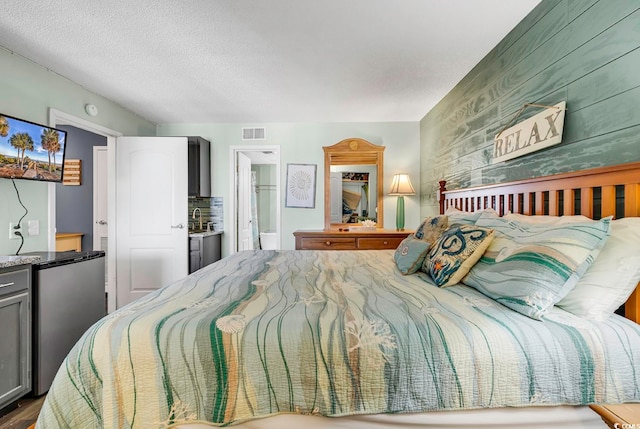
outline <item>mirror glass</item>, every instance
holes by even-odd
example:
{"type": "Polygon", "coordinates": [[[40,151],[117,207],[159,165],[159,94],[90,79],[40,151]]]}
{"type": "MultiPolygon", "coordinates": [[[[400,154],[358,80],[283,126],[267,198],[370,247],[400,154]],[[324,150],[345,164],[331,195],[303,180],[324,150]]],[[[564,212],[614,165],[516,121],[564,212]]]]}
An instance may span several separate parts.
{"type": "Polygon", "coordinates": [[[377,222],[377,196],[375,191],[377,183],[377,170],[375,165],[338,165],[330,167],[331,173],[330,191],[331,205],[331,224],[352,223],[360,223],[365,220],[372,220],[377,222]]]}
{"type": "Polygon", "coordinates": [[[323,147],[325,154],[325,229],[359,224],[366,220],[372,220],[376,222],[378,227],[382,227],[382,192],[383,178],[382,171],[384,146],[375,145],[363,139],[351,138],[342,141],[332,146],[323,147]]]}

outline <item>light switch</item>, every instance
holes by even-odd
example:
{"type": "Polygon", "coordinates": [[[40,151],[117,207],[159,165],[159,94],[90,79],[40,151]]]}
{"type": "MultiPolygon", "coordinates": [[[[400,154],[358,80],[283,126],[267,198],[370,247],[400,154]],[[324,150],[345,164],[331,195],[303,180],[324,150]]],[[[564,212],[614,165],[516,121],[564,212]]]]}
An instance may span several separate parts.
{"type": "Polygon", "coordinates": [[[39,235],[39,221],[37,220],[29,220],[28,223],[28,235],[31,236],[35,236],[39,235]]]}

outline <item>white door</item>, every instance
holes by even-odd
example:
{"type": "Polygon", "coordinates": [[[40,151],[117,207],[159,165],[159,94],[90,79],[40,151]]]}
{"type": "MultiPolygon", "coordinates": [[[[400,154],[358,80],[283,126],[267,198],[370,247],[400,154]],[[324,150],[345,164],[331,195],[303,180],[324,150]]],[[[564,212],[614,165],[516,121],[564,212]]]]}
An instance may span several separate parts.
{"type": "Polygon", "coordinates": [[[107,194],[108,188],[108,168],[107,164],[108,156],[108,151],[107,146],[94,146],[93,149],[93,250],[107,250],[106,247],[108,232],[107,218],[108,214],[107,194]]]}
{"type": "Polygon", "coordinates": [[[148,293],[188,275],[188,177],[188,149],[186,137],[119,137],[116,142],[116,223],[117,293],[116,304],[119,308],[148,293]]]}
{"type": "Polygon", "coordinates": [[[242,153],[238,153],[237,167],[238,173],[238,184],[237,189],[238,193],[237,197],[238,203],[238,250],[253,250],[253,240],[251,236],[252,231],[251,216],[251,161],[249,157],[242,153]]]}

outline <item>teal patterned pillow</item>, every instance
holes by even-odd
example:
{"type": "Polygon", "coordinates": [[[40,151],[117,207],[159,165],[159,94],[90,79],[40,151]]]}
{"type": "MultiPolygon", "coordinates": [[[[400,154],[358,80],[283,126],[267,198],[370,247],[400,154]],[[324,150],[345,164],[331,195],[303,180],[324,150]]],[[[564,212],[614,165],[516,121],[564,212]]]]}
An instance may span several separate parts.
{"type": "Polygon", "coordinates": [[[394,260],[401,273],[405,275],[414,273],[419,270],[432,243],[422,240],[417,239],[412,235],[410,235],[402,241],[396,250],[394,256],[394,260]]]}
{"type": "Polygon", "coordinates": [[[484,254],[463,280],[463,282],[508,307],[532,318],[540,320],[548,310],[572,289],[580,277],[592,263],[608,237],[610,228],[611,218],[594,221],[550,225],[538,224],[528,224],[482,215],[476,225],[494,229],[495,233],[494,239],[484,254]]]}
{"type": "Polygon", "coordinates": [[[448,216],[444,215],[438,216],[425,218],[419,226],[414,234],[414,237],[421,240],[426,241],[430,243],[434,243],[438,239],[442,233],[448,226],[448,216]]]}
{"type": "Polygon", "coordinates": [[[478,261],[493,239],[493,230],[472,225],[460,224],[454,224],[446,230],[434,244],[425,259],[422,270],[430,274],[435,283],[439,286],[444,287],[456,284],[466,275],[474,264],[478,261]]]}

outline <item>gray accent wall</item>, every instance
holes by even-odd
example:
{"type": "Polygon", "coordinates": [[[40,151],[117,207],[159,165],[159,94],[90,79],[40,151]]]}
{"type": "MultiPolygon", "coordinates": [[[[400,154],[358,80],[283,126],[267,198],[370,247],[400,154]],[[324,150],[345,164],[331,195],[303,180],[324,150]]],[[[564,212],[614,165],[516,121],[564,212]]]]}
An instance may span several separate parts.
{"type": "Polygon", "coordinates": [[[56,184],[56,233],[79,232],[84,233],[82,240],[82,250],[93,250],[93,146],[107,146],[106,137],[70,126],[58,126],[62,130],[67,131],[67,146],[64,159],[81,159],[81,186],[67,186],[60,183],[56,184]]]}
{"type": "MultiPolygon", "coordinates": [[[[439,180],[447,180],[447,189],[509,181],[630,162],[640,161],[640,29],[640,2],[625,0],[544,0],[526,17],[420,121],[421,159],[421,215],[426,216],[438,213],[437,186],[439,180]],[[567,100],[563,142],[559,145],[492,166],[493,138],[525,103],[553,104],[567,100]]],[[[541,112],[540,108],[527,108],[516,122],[541,112]]]]}

